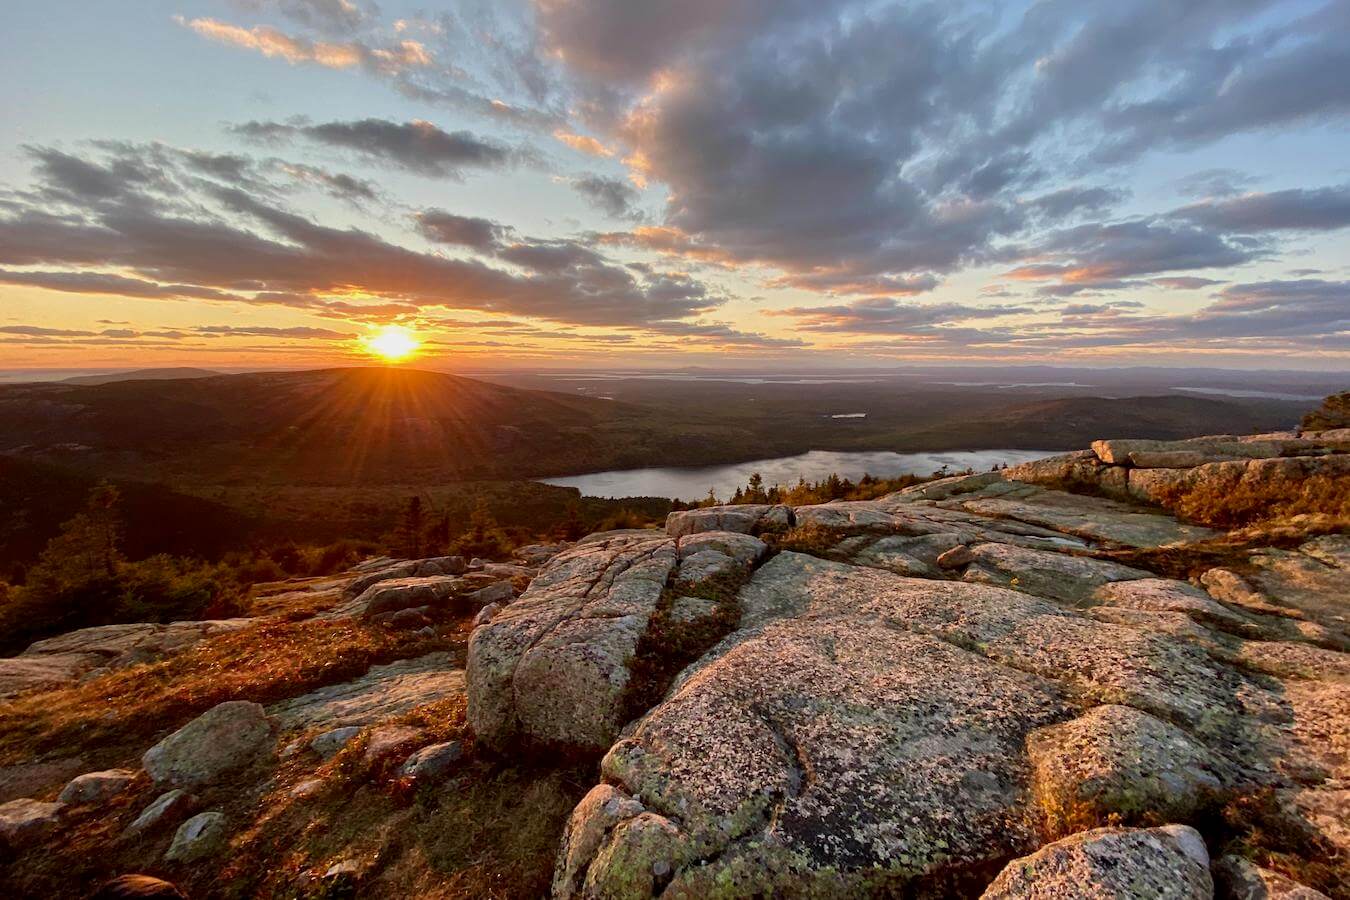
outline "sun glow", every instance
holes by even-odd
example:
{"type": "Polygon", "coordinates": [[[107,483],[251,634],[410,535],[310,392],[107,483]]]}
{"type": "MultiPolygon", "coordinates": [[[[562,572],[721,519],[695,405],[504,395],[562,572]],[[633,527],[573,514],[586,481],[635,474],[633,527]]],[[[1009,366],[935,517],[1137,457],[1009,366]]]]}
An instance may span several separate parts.
{"type": "Polygon", "coordinates": [[[389,363],[401,362],[411,357],[417,350],[421,344],[411,332],[399,326],[387,326],[382,328],[375,334],[364,339],[365,349],[371,354],[389,363]]]}

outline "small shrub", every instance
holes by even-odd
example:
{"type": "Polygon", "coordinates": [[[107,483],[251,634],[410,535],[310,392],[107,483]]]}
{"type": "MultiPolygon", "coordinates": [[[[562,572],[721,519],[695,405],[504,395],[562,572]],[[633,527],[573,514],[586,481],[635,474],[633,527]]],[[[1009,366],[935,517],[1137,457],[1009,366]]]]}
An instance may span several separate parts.
{"type": "Polygon", "coordinates": [[[1221,487],[1200,486],[1174,489],[1161,498],[1162,504],[1187,521],[1213,527],[1227,529],[1282,522],[1297,516],[1311,516],[1323,519],[1327,529],[1350,527],[1350,477],[1315,475],[1305,479],[1254,483],[1244,479],[1221,487]]]}

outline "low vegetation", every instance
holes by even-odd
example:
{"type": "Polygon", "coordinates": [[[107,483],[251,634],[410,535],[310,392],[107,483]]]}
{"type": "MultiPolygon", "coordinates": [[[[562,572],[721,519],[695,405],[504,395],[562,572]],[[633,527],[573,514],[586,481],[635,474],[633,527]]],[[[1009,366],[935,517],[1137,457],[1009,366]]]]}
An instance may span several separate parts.
{"type": "Polygon", "coordinates": [[[79,746],[90,763],[126,764],[133,747],[143,751],[152,735],[178,727],[221,702],[242,699],[268,703],[362,675],[372,666],[439,650],[463,651],[463,641],[421,638],[410,632],[389,631],[351,620],[326,621],[312,620],[297,622],[271,621],[243,630],[211,638],[167,660],[120,671],[77,685],[0,702],[0,766],[79,746]]]}
{"type": "Polygon", "coordinates": [[[1276,527],[1300,519],[1306,533],[1329,533],[1350,528],[1350,479],[1325,475],[1314,475],[1303,479],[1254,482],[1243,479],[1232,485],[1207,482],[1170,491],[1161,498],[1163,505],[1184,520],[1212,527],[1227,529],[1276,527]]]}

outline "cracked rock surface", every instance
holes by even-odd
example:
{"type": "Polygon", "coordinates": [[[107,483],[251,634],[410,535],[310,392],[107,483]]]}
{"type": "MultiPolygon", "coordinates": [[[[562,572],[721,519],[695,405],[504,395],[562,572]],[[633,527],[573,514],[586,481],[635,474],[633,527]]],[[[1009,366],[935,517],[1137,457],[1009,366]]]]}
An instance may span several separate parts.
{"type": "Polygon", "coordinates": [[[1226,439],[1183,447],[1120,442],[1000,472],[947,478],[873,500],[795,507],[713,507],[672,514],[667,531],[595,534],[549,561],[523,597],[474,633],[468,665],[470,719],[480,739],[508,754],[533,743],[589,752],[601,758],[598,783],[573,812],[558,853],[553,889],[556,898],[741,897],[763,896],[1212,897],[1215,889],[1204,837],[1187,825],[1205,825],[1226,802],[1266,796],[1292,828],[1306,829],[1338,854],[1350,853],[1341,817],[1350,795],[1350,686],[1344,649],[1350,543],[1340,534],[1246,552],[1234,563],[1183,581],[1118,561],[1124,552],[1185,547],[1222,536],[1139,502],[1129,490],[1133,474],[1233,465],[1256,478],[1272,453],[1335,469],[1315,441],[1226,439]],[[729,625],[646,709],[624,706],[636,659],[674,638],[669,628],[727,614],[729,625]],[[726,574],[744,582],[731,599],[697,589],[726,574]]]}

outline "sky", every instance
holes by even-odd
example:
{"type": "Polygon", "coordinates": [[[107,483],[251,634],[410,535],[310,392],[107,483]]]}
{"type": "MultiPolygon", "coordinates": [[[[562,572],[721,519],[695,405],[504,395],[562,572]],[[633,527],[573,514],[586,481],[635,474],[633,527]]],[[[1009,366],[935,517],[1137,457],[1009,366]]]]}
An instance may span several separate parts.
{"type": "Polygon", "coordinates": [[[881,366],[946,363],[1203,366],[1350,371],[1350,0],[1039,0],[1035,2],[873,2],[865,0],[509,0],[409,4],[398,0],[60,0],[7,4],[0,40],[0,369],[171,366],[280,368],[370,361],[371,340],[393,326],[420,342],[418,362],[443,367],[881,366]]]}

